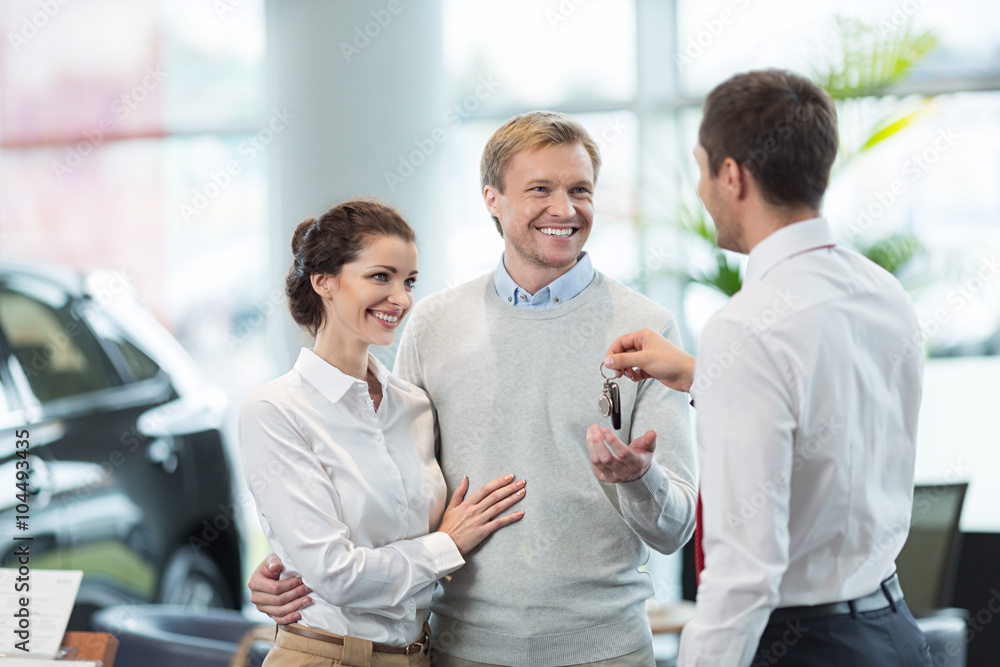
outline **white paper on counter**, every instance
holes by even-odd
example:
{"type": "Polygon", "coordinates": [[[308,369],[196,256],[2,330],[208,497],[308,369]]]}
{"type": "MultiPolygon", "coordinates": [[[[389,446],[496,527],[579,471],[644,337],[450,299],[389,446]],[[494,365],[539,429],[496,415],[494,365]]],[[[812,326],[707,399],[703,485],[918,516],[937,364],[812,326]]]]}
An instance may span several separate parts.
{"type": "MultiPolygon", "coordinates": [[[[32,659],[26,664],[32,667],[39,665],[38,658],[54,658],[58,653],[83,575],[81,570],[55,570],[31,569],[27,581],[29,591],[17,591],[19,572],[16,568],[0,568],[0,656],[32,659]],[[20,630],[19,619],[14,616],[21,608],[20,601],[21,597],[28,598],[29,628],[28,654],[14,646],[23,640],[14,632],[20,630]]],[[[14,667],[10,660],[4,658],[4,667],[14,667]]]]}

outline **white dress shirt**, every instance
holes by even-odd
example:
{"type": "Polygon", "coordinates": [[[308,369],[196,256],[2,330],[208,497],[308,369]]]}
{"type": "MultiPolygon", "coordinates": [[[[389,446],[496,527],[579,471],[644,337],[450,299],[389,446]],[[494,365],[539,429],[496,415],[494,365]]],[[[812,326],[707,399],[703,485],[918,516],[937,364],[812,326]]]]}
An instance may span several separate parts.
{"type": "Polygon", "coordinates": [[[907,537],[913,492],[916,430],[923,372],[923,356],[908,351],[921,332],[911,301],[894,277],[870,261],[835,244],[827,222],[820,218],[792,224],[773,233],[751,251],[742,290],[709,322],[702,336],[691,393],[695,400],[703,509],[703,543],[705,558],[694,619],[682,632],[679,666],[749,666],[769,616],[776,607],[812,605],[855,599],[876,591],[881,581],[895,571],[894,561],[907,537]]]}
{"type": "Polygon", "coordinates": [[[313,590],[314,603],[302,610],[302,625],[397,646],[418,640],[427,619],[435,581],[465,564],[455,544],[447,534],[435,532],[446,504],[446,487],[434,451],[434,418],[427,394],[392,375],[370,354],[368,365],[382,386],[383,398],[376,412],[366,382],[344,374],[309,350],[303,348],[292,371],[260,387],[244,402],[240,414],[240,438],[246,479],[257,504],[260,522],[272,548],[284,564],[282,579],[299,575],[313,590]]]}

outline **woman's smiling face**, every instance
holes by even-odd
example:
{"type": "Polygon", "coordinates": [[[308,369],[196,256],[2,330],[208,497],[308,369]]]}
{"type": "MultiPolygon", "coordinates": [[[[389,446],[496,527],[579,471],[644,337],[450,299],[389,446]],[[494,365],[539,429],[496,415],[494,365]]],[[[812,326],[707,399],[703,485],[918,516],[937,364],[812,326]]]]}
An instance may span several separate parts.
{"type": "Polygon", "coordinates": [[[328,288],[323,329],[336,329],[339,336],[359,339],[369,345],[386,346],[392,344],[398,326],[413,304],[413,286],[417,276],[417,252],[415,244],[395,236],[380,236],[372,239],[356,260],[345,264],[337,276],[329,276],[324,282],[328,288]]]}

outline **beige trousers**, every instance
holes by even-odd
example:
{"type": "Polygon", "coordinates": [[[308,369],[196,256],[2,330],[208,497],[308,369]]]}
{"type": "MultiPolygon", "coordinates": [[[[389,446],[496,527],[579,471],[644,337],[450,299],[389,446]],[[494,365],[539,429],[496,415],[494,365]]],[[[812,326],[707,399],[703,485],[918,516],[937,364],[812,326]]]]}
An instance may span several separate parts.
{"type": "MultiPolygon", "coordinates": [[[[653,667],[655,662],[652,644],[635,652],[615,658],[595,662],[583,663],[572,667],[653,667]]],[[[488,663],[482,663],[454,657],[435,651],[432,657],[433,667],[499,667],[488,663]]]]}
{"type": "MultiPolygon", "coordinates": [[[[337,645],[315,639],[278,631],[274,646],[268,654],[262,667],[330,667],[334,665],[341,665],[353,667],[430,667],[430,660],[427,653],[407,656],[400,654],[373,652],[371,641],[343,635],[344,645],[337,645]]],[[[322,634],[330,634],[314,628],[307,629],[322,634]]]]}

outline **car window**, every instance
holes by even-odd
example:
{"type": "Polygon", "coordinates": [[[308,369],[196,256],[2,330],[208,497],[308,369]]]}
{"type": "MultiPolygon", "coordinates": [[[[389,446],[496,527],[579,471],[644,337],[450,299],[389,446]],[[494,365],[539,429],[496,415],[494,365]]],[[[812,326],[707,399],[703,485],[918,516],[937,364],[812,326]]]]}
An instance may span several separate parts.
{"type": "Polygon", "coordinates": [[[41,300],[8,285],[0,285],[0,324],[13,353],[19,361],[33,393],[39,401],[46,402],[107,388],[116,384],[108,360],[101,349],[99,343],[82,321],[71,312],[71,301],[67,298],[41,300]]]}
{"type": "Polygon", "coordinates": [[[121,360],[126,368],[119,369],[126,372],[125,377],[128,382],[137,382],[154,378],[160,371],[160,366],[139,347],[126,337],[113,319],[105,316],[106,314],[90,306],[90,302],[83,302],[81,311],[95,335],[104,342],[106,351],[113,346],[120,354],[121,360]]]}
{"type": "Polygon", "coordinates": [[[136,381],[146,380],[155,377],[159,372],[159,366],[148,356],[143,351],[126,339],[120,339],[111,338],[112,342],[116,345],[121,352],[132,374],[133,379],[136,381]]]}

